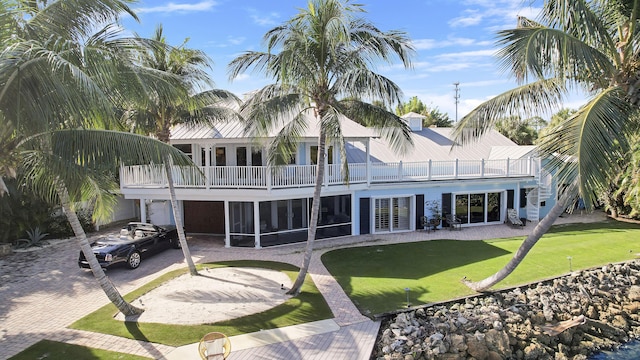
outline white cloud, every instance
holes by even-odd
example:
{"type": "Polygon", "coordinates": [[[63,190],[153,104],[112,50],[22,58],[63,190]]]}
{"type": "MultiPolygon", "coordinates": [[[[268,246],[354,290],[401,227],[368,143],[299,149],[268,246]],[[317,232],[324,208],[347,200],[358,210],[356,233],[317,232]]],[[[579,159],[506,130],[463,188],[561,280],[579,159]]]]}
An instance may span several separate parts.
{"type": "Polygon", "coordinates": [[[461,87],[463,85],[466,87],[486,87],[495,85],[504,84],[510,83],[510,81],[506,79],[499,79],[495,80],[489,80],[481,81],[469,82],[461,83],[461,87]]]}
{"type": "Polygon", "coordinates": [[[228,42],[233,45],[239,45],[243,43],[246,39],[245,37],[234,37],[230,36],[226,38],[228,42]]]}
{"type": "Polygon", "coordinates": [[[495,50],[489,49],[485,50],[481,50],[461,52],[449,53],[444,53],[436,56],[437,59],[443,60],[452,59],[458,61],[465,59],[473,58],[486,57],[493,57],[495,54],[495,50]]]}
{"type": "Polygon", "coordinates": [[[463,11],[461,15],[449,21],[449,26],[454,27],[464,27],[481,25],[491,30],[495,30],[515,27],[518,16],[523,16],[534,19],[539,14],[541,9],[540,5],[541,1],[528,2],[508,0],[467,0],[463,3],[469,7],[463,11]]]}
{"type": "Polygon", "coordinates": [[[413,41],[412,39],[412,44],[415,48],[417,50],[425,50],[439,47],[437,41],[433,39],[414,39],[413,41]]]}
{"type": "Polygon", "coordinates": [[[236,81],[246,81],[250,79],[251,78],[250,75],[246,74],[247,73],[244,73],[240,74],[233,79],[236,81]]]}
{"type": "Polygon", "coordinates": [[[254,9],[248,9],[249,15],[252,20],[256,24],[260,26],[274,26],[280,23],[280,14],[276,12],[264,13],[258,13],[258,11],[254,9]]]}
{"type": "Polygon", "coordinates": [[[171,13],[175,12],[182,13],[209,11],[213,9],[217,4],[215,1],[209,0],[205,1],[201,1],[197,3],[193,4],[183,3],[178,3],[170,2],[163,5],[148,7],[138,8],[134,11],[139,14],[144,13],[171,13]]]}
{"type": "Polygon", "coordinates": [[[458,62],[454,63],[448,63],[440,65],[432,66],[427,69],[427,71],[432,72],[441,72],[454,71],[458,71],[470,68],[470,67],[474,66],[473,64],[469,63],[463,63],[458,62]]]}
{"type": "Polygon", "coordinates": [[[451,36],[450,36],[443,40],[427,39],[417,39],[412,41],[412,43],[417,50],[427,50],[437,48],[442,48],[452,46],[484,46],[491,45],[491,42],[485,41],[479,41],[475,39],[451,36]]]}
{"type": "Polygon", "coordinates": [[[470,26],[477,25],[481,22],[483,18],[483,14],[473,13],[473,11],[470,15],[458,17],[453,19],[449,21],[449,25],[452,27],[466,27],[470,26]]]}

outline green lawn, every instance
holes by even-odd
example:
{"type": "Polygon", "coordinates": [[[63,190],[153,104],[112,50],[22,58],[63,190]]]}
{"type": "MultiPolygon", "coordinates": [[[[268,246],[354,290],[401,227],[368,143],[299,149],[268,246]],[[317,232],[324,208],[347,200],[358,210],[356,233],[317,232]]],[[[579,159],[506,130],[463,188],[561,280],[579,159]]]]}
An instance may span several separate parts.
{"type": "MultiPolygon", "coordinates": [[[[409,288],[409,302],[413,305],[442,301],[474,293],[459,281],[465,276],[473,280],[479,280],[493,274],[508,262],[523,240],[523,236],[517,238],[471,241],[439,240],[412,243],[363,247],[333,250],[324,254],[321,259],[327,268],[362,312],[371,315],[396,310],[407,306],[407,295],[404,288],[409,288]]],[[[569,255],[574,270],[633,259],[640,253],[640,226],[611,220],[605,222],[556,226],[539,241],[516,271],[495,287],[505,288],[563,274],[569,272],[569,255]]],[[[473,231],[473,228],[466,228],[461,231],[473,231]]],[[[524,234],[532,229],[526,227],[524,234]]]]}
{"type": "MultiPolygon", "coordinates": [[[[175,325],[151,323],[123,322],[112,318],[118,312],[114,305],[109,304],[79,320],[72,324],[71,328],[103,333],[127,338],[177,346],[198,342],[205,333],[216,331],[221,332],[230,336],[254,332],[264,329],[271,329],[331,318],[333,314],[311,279],[308,276],[300,294],[282,304],[264,312],[218,323],[202,325],[175,325]]],[[[285,273],[294,281],[299,269],[292,265],[277,262],[257,261],[231,261],[197,265],[201,269],[205,267],[211,268],[227,266],[256,267],[277,270],[285,273]]],[[[187,272],[187,269],[180,269],[166,274],[138,289],[124,296],[127,301],[132,301],[145,293],[167,281],[187,272]]]]}
{"type": "Polygon", "coordinates": [[[145,360],[150,358],[92,348],[76,345],[46,340],[42,340],[16,355],[9,360],[31,360],[36,359],[59,360],[70,360],[75,359],[90,360],[94,359],[107,360],[145,360]]]}

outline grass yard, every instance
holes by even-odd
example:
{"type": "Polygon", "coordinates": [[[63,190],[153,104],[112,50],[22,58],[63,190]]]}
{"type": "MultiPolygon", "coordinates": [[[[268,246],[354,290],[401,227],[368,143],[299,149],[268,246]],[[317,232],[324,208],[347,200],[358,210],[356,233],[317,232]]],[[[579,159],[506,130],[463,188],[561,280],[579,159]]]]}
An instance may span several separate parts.
{"type": "MultiPolygon", "coordinates": [[[[109,304],[73,323],[70,327],[76,329],[103,333],[133,339],[164,344],[172,346],[180,346],[198,342],[204,334],[215,331],[222,332],[229,336],[255,332],[264,329],[270,329],[332,318],[333,314],[311,279],[307,277],[301,293],[282,304],[264,312],[218,323],[202,325],[177,325],[150,323],[122,322],[113,318],[117,311],[115,305],[109,304]]],[[[263,261],[230,261],[224,262],[202,264],[198,265],[199,270],[205,267],[211,268],[227,266],[267,268],[284,272],[294,281],[299,269],[292,265],[282,263],[263,261]]],[[[166,274],[138,289],[124,296],[127,301],[132,301],[163,283],[187,272],[187,269],[181,269],[166,274]]]]}
{"type": "MultiPolygon", "coordinates": [[[[412,243],[372,246],[334,250],[324,254],[321,259],[329,271],[337,280],[352,300],[364,314],[370,315],[393,311],[407,306],[407,294],[404,288],[409,288],[409,301],[412,306],[451,299],[472,294],[471,290],[459,281],[465,276],[473,280],[480,280],[494,273],[509,261],[523,240],[524,237],[478,241],[436,240],[412,243]]],[[[640,251],[640,225],[609,220],[605,222],[555,226],[534,247],[519,267],[495,288],[505,288],[564,274],[569,272],[569,256],[573,270],[582,269],[637,258],[640,251]]],[[[473,228],[466,228],[461,231],[473,231],[473,228]]]]}
{"type": "Polygon", "coordinates": [[[87,360],[97,359],[104,360],[146,360],[151,358],[142,357],[134,355],[98,349],[90,348],[82,346],[46,340],[42,340],[9,359],[11,360],[31,360],[35,359],[62,360],[80,359],[87,360]]]}

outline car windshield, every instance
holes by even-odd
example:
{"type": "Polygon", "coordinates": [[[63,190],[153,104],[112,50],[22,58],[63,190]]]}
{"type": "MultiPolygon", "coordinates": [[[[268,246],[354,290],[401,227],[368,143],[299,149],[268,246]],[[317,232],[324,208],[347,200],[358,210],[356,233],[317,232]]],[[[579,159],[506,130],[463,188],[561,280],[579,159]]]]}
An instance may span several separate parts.
{"type": "Polygon", "coordinates": [[[132,239],[126,236],[121,236],[109,235],[111,236],[100,238],[97,243],[102,243],[111,244],[124,242],[129,241],[132,239]]]}

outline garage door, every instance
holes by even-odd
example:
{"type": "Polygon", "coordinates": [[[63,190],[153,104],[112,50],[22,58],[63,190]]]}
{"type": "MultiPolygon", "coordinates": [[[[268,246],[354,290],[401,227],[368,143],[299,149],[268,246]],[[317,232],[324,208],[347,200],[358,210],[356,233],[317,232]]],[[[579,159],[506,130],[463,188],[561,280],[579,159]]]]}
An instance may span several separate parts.
{"type": "Polygon", "coordinates": [[[189,201],[184,201],[184,221],[187,232],[192,233],[218,234],[225,235],[224,221],[225,217],[224,208],[224,202],[189,201]]]}

